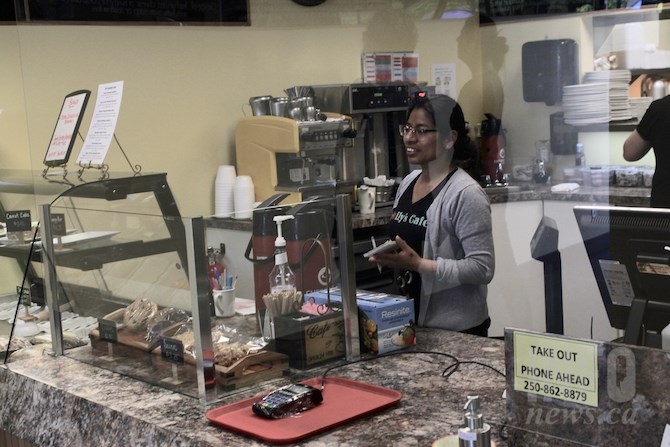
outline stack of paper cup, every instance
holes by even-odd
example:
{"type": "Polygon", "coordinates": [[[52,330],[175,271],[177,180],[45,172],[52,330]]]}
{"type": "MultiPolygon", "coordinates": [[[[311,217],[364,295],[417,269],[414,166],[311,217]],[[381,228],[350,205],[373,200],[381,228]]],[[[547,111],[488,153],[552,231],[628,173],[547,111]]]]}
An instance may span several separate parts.
{"type": "Polygon", "coordinates": [[[218,168],[217,176],[215,182],[215,217],[232,217],[234,209],[234,191],[235,181],[237,177],[235,167],[231,165],[223,165],[218,168]]]}
{"type": "Polygon", "coordinates": [[[253,182],[250,176],[242,175],[236,178],[234,186],[234,206],[235,212],[234,219],[252,219],[253,207],[255,200],[255,191],[253,182]]]}

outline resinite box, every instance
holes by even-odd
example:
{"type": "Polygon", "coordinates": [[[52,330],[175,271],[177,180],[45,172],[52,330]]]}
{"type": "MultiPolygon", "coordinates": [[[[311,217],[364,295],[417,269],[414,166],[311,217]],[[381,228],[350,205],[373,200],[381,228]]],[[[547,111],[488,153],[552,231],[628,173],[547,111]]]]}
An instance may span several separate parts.
{"type": "MultiPolygon", "coordinates": [[[[362,350],[382,354],[416,344],[415,343],[414,301],[403,296],[363,290],[357,290],[356,295],[359,314],[359,321],[361,344],[362,350]]],[[[317,304],[325,304],[328,298],[326,290],[319,290],[305,294],[305,300],[312,300],[317,304]]],[[[341,302],[341,289],[331,289],[330,294],[330,301],[341,302]]]]}

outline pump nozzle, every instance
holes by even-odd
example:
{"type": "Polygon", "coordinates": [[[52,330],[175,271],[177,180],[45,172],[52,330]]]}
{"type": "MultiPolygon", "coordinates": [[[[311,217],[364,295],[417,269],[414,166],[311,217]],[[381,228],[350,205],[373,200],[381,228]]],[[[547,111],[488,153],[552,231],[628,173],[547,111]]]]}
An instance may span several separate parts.
{"type": "Polygon", "coordinates": [[[276,222],[277,226],[277,237],[275,240],[275,247],[286,247],[286,242],[283,236],[282,227],[282,223],[287,220],[294,219],[294,215],[278,215],[273,217],[274,222],[276,222]]]}
{"type": "Polygon", "coordinates": [[[467,425],[470,429],[474,430],[482,428],[483,424],[483,419],[482,415],[479,410],[480,407],[479,396],[475,395],[468,395],[466,403],[464,406],[465,417],[465,421],[467,425]]]}
{"type": "Polygon", "coordinates": [[[288,263],[288,254],[286,250],[286,241],[283,236],[282,229],[282,223],[287,220],[295,218],[293,215],[279,215],[272,217],[277,225],[277,237],[275,240],[275,266],[270,274],[270,289],[272,293],[284,291],[288,288],[294,296],[295,292],[295,280],[294,275],[288,263]]]}
{"type": "Polygon", "coordinates": [[[490,430],[490,426],[483,421],[483,416],[480,410],[480,403],[478,395],[468,395],[464,408],[464,418],[466,426],[458,430],[459,442],[459,447],[491,447],[490,430]]]}

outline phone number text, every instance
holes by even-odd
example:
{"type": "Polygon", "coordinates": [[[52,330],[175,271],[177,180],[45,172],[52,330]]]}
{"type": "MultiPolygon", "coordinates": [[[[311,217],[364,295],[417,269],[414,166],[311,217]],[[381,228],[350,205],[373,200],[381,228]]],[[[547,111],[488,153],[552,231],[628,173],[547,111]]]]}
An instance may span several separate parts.
{"type": "Polygon", "coordinates": [[[541,394],[552,397],[561,398],[567,400],[578,402],[586,402],[587,398],[587,394],[586,392],[560,386],[540,383],[532,381],[524,380],[523,383],[523,389],[526,391],[541,394]]]}

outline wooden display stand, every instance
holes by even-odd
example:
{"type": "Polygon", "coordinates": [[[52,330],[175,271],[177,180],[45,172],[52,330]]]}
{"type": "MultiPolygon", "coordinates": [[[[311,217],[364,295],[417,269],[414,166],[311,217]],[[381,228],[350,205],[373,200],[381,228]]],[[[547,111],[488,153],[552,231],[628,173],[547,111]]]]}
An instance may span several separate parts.
{"type": "Polygon", "coordinates": [[[227,367],[215,364],[217,382],[225,389],[236,389],[283,376],[284,372],[288,370],[289,366],[289,359],[287,355],[275,352],[267,351],[261,351],[257,353],[250,354],[227,367]]]}
{"type": "MultiPolygon", "coordinates": [[[[218,384],[226,390],[239,388],[275,378],[280,378],[289,367],[289,356],[280,353],[269,351],[260,351],[247,355],[229,366],[215,364],[216,378],[218,384]]],[[[101,337],[99,329],[93,329],[89,334],[92,348],[98,351],[109,352],[111,357],[115,356],[149,360],[152,366],[158,369],[158,375],[169,377],[175,364],[162,358],[160,345],[160,337],[155,341],[149,344],[145,339],[145,331],[135,332],[122,327],[116,330],[116,342],[112,342],[101,337]]],[[[196,380],[196,358],[186,354],[182,365],[178,365],[179,375],[186,380],[196,380]]],[[[104,319],[121,323],[125,309],[121,308],[107,315],[104,319]]],[[[176,324],[165,329],[163,334],[169,336],[180,324],[176,324]]]]}

